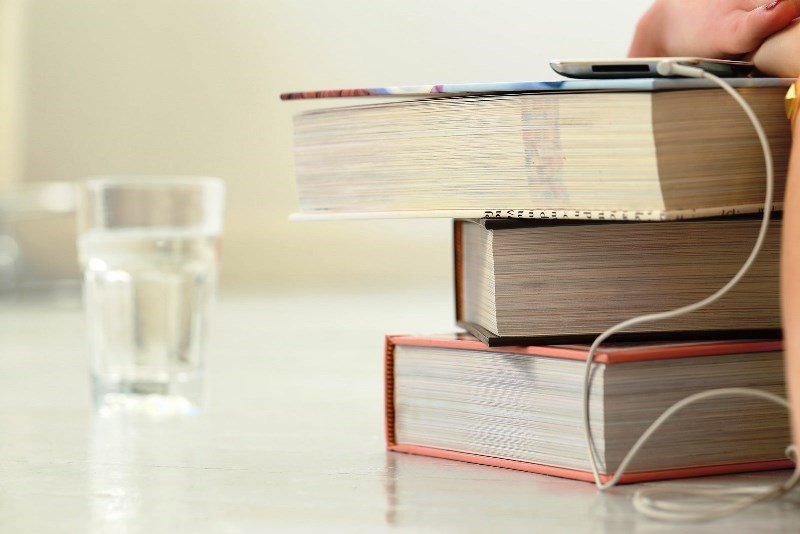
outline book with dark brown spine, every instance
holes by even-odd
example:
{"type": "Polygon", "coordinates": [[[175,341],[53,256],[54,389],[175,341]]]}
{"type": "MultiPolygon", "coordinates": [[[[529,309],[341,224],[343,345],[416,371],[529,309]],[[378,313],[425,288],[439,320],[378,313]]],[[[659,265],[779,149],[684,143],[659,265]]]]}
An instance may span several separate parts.
{"type": "MultiPolygon", "coordinates": [[[[589,342],[611,325],[637,315],[668,310],[700,300],[726,283],[747,257],[761,222],[756,216],[649,223],[643,222],[619,223],[492,220],[455,221],[454,237],[457,323],[490,346],[589,342]]],[[[616,335],[614,339],[626,341],[779,338],[781,334],[779,299],[779,253],[780,219],[773,220],[765,244],[755,264],[737,286],[719,301],[692,314],[665,321],[643,324],[616,335]]]]}

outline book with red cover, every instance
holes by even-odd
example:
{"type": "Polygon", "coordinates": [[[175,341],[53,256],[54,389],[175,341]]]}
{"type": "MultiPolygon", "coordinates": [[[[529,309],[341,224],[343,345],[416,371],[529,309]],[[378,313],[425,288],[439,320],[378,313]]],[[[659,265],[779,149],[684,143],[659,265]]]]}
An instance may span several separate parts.
{"type": "MultiPolygon", "coordinates": [[[[385,344],[386,436],[388,450],[592,481],[583,441],[581,407],[583,371],[588,345],[505,347],[490,348],[466,333],[423,337],[389,334],[385,344]]],[[[591,393],[591,420],[603,479],[607,481],[639,434],[670,405],[692,393],[718,387],[755,387],[783,395],[782,342],[772,340],[720,342],[617,344],[601,349],[596,356],[591,393]]],[[[787,413],[781,408],[757,399],[725,398],[690,407],[655,434],[621,479],[622,483],[792,467],[792,462],[784,457],[784,447],[790,442],[787,413]]]]}

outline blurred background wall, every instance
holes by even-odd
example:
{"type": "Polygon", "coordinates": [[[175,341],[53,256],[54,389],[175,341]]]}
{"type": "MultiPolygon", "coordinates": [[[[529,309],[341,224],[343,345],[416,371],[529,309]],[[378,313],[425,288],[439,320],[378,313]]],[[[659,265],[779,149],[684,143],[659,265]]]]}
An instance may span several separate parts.
{"type": "Polygon", "coordinates": [[[22,78],[22,61],[24,17],[21,3],[17,1],[0,0],[0,185],[16,179],[22,175],[21,162],[24,150],[23,137],[23,128],[20,122],[23,102],[21,93],[23,89],[22,78]]]}
{"type": "MultiPolygon", "coordinates": [[[[193,174],[221,176],[228,184],[229,198],[223,260],[223,288],[262,286],[276,289],[392,286],[401,287],[451,283],[450,221],[395,221],[288,223],[287,217],[295,208],[292,159],[292,114],[331,102],[280,102],[281,91],[362,86],[555,78],[546,64],[551,57],[624,57],[638,17],[650,2],[642,0],[614,4],[585,0],[567,2],[431,0],[0,0],[0,117],[0,182],[68,180],[103,174],[193,174]]],[[[58,270],[74,270],[71,228],[62,224],[57,231],[43,229],[28,242],[58,270]]]]}

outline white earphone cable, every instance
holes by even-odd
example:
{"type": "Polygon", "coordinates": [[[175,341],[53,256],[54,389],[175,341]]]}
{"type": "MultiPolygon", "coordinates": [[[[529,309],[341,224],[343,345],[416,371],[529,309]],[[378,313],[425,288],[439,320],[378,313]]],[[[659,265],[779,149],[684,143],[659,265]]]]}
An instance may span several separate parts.
{"type": "MultiPolygon", "coordinates": [[[[772,205],[774,185],[774,170],[769,141],[758,118],[749,105],[737,91],[722,79],[701,69],[665,60],[658,65],[659,74],[667,76],[673,75],[709,79],[726,91],[741,107],[753,125],[762,146],[766,169],[766,188],[763,214],[758,235],[749,256],[735,275],[722,287],[704,299],[676,309],[638,316],[616,324],[599,335],[592,344],[588,352],[585,368],[583,394],[583,426],[588,455],[595,483],[600,490],[606,490],[616,485],[633,459],[656,430],[673,415],[690,404],[714,397],[736,395],[743,395],[760,398],[778,403],[788,409],[787,400],[768,392],[749,388],[730,388],[710,390],[686,397],[669,408],[643,433],[626,455],[611,478],[604,483],[599,472],[591,429],[589,407],[593,360],[599,346],[610,336],[636,325],[677,317],[702,308],[716,301],[733,288],[749,270],[760,252],[767,233],[772,205]]],[[[726,499],[726,503],[708,506],[655,498],[657,494],[676,495],[675,488],[651,488],[638,491],[633,502],[638,511],[652,518],[683,521],[709,520],[733,513],[759,501],[779,496],[788,491],[800,482],[800,463],[794,458],[796,466],[794,473],[785,483],[766,488],[760,487],[705,489],[688,488],[680,493],[686,497],[700,496],[726,499]]],[[[793,455],[793,446],[787,448],[787,454],[793,455]]]]}

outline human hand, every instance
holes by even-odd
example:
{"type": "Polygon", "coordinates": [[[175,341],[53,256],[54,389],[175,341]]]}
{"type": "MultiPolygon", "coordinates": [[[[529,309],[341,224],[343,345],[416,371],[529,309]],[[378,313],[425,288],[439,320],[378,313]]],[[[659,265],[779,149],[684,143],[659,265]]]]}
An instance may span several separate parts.
{"type": "Polygon", "coordinates": [[[800,0],[656,0],[639,21],[629,53],[629,57],[681,57],[734,58],[756,50],[766,38],[784,28],[800,15],[800,0]]]}

